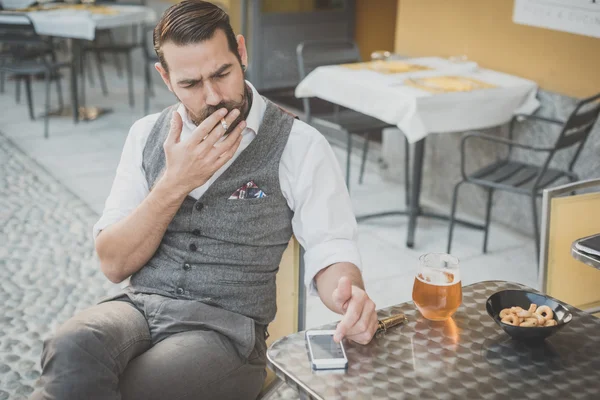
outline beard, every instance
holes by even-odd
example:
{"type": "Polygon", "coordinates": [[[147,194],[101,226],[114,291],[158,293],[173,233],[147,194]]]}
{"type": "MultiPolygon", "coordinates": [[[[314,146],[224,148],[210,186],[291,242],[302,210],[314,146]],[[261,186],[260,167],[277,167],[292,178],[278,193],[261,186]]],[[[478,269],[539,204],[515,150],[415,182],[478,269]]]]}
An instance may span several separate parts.
{"type": "Polygon", "coordinates": [[[244,82],[241,100],[237,101],[232,100],[228,101],[223,101],[214,106],[207,106],[197,115],[190,113],[189,109],[186,108],[191,121],[197,126],[214,113],[220,109],[225,108],[230,112],[234,109],[238,109],[240,112],[239,116],[230,124],[225,134],[226,135],[230,133],[240,122],[246,118],[249,112],[252,101],[252,93],[244,82]]]}

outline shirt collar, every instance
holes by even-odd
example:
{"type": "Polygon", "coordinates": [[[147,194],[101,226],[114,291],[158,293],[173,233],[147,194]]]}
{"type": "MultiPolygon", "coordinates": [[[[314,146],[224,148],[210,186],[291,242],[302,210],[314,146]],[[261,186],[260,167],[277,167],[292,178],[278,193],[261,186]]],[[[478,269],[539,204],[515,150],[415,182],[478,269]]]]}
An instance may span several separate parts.
{"type": "MultiPolygon", "coordinates": [[[[250,82],[245,81],[246,84],[252,92],[252,97],[253,99],[249,114],[246,120],[246,129],[250,129],[256,134],[257,134],[266,109],[266,103],[262,97],[250,82]]],[[[177,109],[182,118],[185,127],[191,131],[195,129],[196,125],[190,119],[184,106],[180,103],[177,109]]]]}

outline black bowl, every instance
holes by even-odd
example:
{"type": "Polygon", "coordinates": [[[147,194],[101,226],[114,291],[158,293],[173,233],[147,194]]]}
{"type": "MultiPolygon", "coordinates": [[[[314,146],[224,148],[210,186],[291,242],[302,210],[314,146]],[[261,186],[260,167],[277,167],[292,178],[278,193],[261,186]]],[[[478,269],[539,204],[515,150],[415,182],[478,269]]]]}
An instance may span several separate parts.
{"type": "Polygon", "coordinates": [[[496,293],[489,297],[486,303],[487,312],[502,329],[514,339],[536,341],[540,341],[556,333],[572,320],[572,315],[567,308],[556,301],[548,297],[541,294],[520,290],[505,290],[496,293]],[[514,326],[501,322],[499,314],[503,309],[518,306],[527,310],[533,302],[539,307],[545,305],[551,308],[554,313],[554,319],[557,321],[558,325],[547,327],[524,327],[514,326]]]}

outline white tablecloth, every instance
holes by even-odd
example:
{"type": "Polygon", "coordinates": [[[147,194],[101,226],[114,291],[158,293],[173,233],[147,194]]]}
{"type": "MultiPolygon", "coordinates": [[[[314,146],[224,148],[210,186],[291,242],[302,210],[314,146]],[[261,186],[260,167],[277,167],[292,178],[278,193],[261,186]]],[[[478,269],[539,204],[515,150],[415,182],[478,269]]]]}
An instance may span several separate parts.
{"type": "MultiPolygon", "coordinates": [[[[25,13],[33,23],[36,33],[42,35],[90,40],[95,38],[96,29],[115,28],[125,26],[138,25],[144,23],[152,23],[156,21],[156,13],[150,7],[131,5],[110,5],[109,7],[119,12],[114,15],[99,14],[84,10],[71,10],[67,9],[59,10],[37,11],[25,13]]],[[[0,23],[27,24],[28,20],[21,15],[0,14],[0,23]]]]}
{"type": "Polygon", "coordinates": [[[442,133],[480,129],[503,124],[510,121],[514,113],[532,113],[540,106],[536,98],[537,86],[535,82],[507,74],[480,68],[474,62],[456,63],[436,57],[401,60],[408,63],[425,65],[434,69],[430,70],[393,74],[384,74],[365,69],[357,70],[339,66],[319,67],[309,74],[297,87],[295,91],[296,97],[317,97],[363,113],[397,126],[404,132],[410,142],[416,142],[431,133],[442,133]],[[432,93],[403,83],[406,78],[412,78],[451,75],[472,78],[492,84],[497,87],[466,92],[432,93]]]}

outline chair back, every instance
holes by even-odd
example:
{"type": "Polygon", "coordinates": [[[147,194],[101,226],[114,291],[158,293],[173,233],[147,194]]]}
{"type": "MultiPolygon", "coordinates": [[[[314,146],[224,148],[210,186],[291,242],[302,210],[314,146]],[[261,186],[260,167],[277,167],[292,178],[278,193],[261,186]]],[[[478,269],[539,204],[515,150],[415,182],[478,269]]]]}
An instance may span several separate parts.
{"type": "Polygon", "coordinates": [[[32,21],[30,17],[23,13],[10,13],[10,15],[3,15],[3,17],[9,16],[12,21],[0,22],[0,46],[9,47],[17,56],[20,51],[24,51],[28,46],[33,45],[47,44],[49,42],[37,34],[32,21]]]}
{"type": "MultiPolygon", "coordinates": [[[[268,325],[269,337],[267,340],[267,346],[269,346],[275,341],[283,337],[297,332],[299,328],[298,323],[299,319],[299,315],[302,311],[299,306],[302,302],[301,297],[300,288],[303,283],[301,263],[301,249],[297,240],[293,237],[283,255],[277,275],[276,279],[277,289],[277,313],[275,319],[268,325]]],[[[274,372],[267,368],[267,376],[264,383],[260,398],[264,397],[271,389],[275,382],[276,376],[274,372]]]]}
{"type": "Polygon", "coordinates": [[[554,156],[558,151],[575,146],[577,147],[570,160],[567,170],[571,180],[576,180],[576,176],[573,172],[573,168],[600,114],[600,93],[582,100],[577,105],[563,126],[562,130],[557,139],[553,148],[547,150],[548,154],[542,168],[540,169],[532,186],[534,191],[541,187],[545,186],[543,180],[554,156]]]}
{"type": "MultiPolygon", "coordinates": [[[[298,44],[296,48],[298,68],[300,81],[304,79],[307,75],[315,69],[322,66],[334,65],[360,62],[361,60],[359,49],[355,42],[343,39],[338,40],[334,39],[327,40],[305,41],[298,44]]],[[[311,109],[309,98],[303,98],[303,105],[306,121],[310,120],[311,109]]]]}
{"type": "Polygon", "coordinates": [[[542,214],[541,245],[538,272],[539,284],[541,291],[583,310],[597,309],[600,304],[600,271],[582,263],[571,256],[571,249],[572,243],[577,240],[600,232],[600,179],[591,180],[572,183],[544,190],[542,204],[543,209],[542,214]]]}
{"type": "Polygon", "coordinates": [[[159,60],[157,55],[154,49],[154,45],[153,38],[155,25],[144,25],[141,39],[142,41],[142,46],[144,57],[147,62],[155,62],[159,60]]]}
{"type": "Polygon", "coordinates": [[[573,156],[568,169],[571,171],[580,153],[600,114],[600,92],[598,94],[580,101],[567,120],[555,144],[555,149],[559,150],[578,145],[577,149],[573,156]]]}

